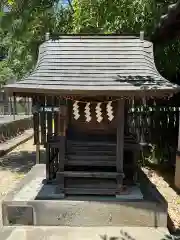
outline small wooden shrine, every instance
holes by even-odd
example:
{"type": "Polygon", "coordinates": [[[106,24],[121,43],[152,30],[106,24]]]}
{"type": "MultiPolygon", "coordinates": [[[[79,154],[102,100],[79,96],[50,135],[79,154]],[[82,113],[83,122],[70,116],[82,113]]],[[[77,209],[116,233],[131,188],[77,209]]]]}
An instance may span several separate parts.
{"type": "Polygon", "coordinates": [[[162,77],[155,68],[152,43],[143,39],[143,33],[140,37],[112,35],[70,35],[62,36],[57,40],[47,40],[40,46],[37,64],[33,72],[19,83],[7,85],[6,89],[9,95],[31,97],[33,104],[34,134],[34,141],[38,150],[40,145],[44,145],[46,149],[46,179],[49,184],[57,184],[57,192],[67,194],[83,194],[118,195],[123,193],[124,188],[136,184],[136,165],[139,149],[139,144],[135,134],[130,133],[127,122],[128,114],[127,108],[136,99],[140,99],[144,105],[147,98],[167,97],[178,91],[178,86],[171,83],[162,77]]]}

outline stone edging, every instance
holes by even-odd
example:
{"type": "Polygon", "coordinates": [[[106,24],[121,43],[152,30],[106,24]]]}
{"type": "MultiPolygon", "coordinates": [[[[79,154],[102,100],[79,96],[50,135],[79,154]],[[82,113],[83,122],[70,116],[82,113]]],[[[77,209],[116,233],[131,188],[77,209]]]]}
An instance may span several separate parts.
{"type": "MultiPolygon", "coordinates": [[[[174,223],[174,222],[169,213],[169,209],[168,208],[167,219],[167,227],[170,233],[173,235],[179,234],[179,229],[177,229],[177,228],[174,223]]],[[[148,172],[147,172],[143,169],[142,169],[144,173],[149,180],[158,190],[163,197],[167,202],[168,204],[168,200],[164,195],[163,189],[159,189],[159,186],[152,182],[151,177],[150,177],[148,172]]],[[[154,170],[150,170],[155,173],[156,176],[157,174],[154,170]]],[[[178,239],[180,239],[179,237],[178,239]]],[[[151,176],[151,173],[150,174],[151,176]]]]}
{"type": "Polygon", "coordinates": [[[24,143],[33,137],[33,129],[27,129],[29,130],[25,130],[24,133],[19,136],[16,137],[5,142],[0,144],[0,157],[1,157],[8,153],[18,146],[24,143]]]}

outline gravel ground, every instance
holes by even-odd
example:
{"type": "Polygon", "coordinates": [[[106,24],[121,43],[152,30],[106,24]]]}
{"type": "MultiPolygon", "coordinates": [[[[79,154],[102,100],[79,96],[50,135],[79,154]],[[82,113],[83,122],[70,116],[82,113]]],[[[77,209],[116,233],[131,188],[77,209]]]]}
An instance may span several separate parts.
{"type": "Polygon", "coordinates": [[[154,183],[159,191],[164,197],[168,203],[168,209],[169,215],[171,219],[173,222],[175,228],[178,229],[180,228],[180,197],[169,185],[163,178],[163,177],[158,174],[157,172],[147,168],[143,168],[143,170],[147,175],[151,181],[153,183],[154,183]]]}

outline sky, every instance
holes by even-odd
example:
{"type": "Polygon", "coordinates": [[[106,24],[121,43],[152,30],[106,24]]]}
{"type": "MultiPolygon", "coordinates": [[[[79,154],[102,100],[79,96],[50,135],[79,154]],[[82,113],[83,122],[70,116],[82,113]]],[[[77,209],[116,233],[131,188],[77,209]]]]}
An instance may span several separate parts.
{"type": "Polygon", "coordinates": [[[6,5],[3,10],[5,12],[9,12],[9,9],[6,5]]]}

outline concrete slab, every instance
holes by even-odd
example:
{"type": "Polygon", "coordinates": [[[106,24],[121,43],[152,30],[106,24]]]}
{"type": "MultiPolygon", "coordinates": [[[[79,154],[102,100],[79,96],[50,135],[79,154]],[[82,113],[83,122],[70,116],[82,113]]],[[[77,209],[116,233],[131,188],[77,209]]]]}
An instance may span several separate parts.
{"type": "Polygon", "coordinates": [[[166,228],[153,228],[131,227],[87,227],[89,228],[81,227],[42,227],[16,227],[8,236],[4,236],[0,234],[0,240],[30,240],[34,239],[39,240],[75,240],[73,239],[80,240],[137,240],[170,240],[171,238],[166,228]]]}

